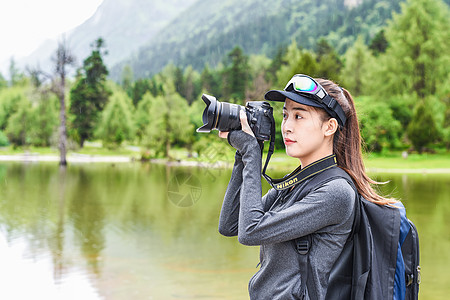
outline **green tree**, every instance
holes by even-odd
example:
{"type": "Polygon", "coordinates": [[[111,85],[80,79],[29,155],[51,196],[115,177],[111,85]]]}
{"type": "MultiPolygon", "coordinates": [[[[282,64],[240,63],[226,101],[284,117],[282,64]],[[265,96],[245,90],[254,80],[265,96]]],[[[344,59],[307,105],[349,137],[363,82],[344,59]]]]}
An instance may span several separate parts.
{"type": "Polygon", "coordinates": [[[344,56],[345,64],[340,77],[342,78],[343,86],[355,96],[363,95],[367,95],[371,84],[370,73],[370,69],[373,59],[368,48],[364,43],[362,36],[359,36],[354,45],[348,49],[344,56]]]}
{"type": "MultiPolygon", "coordinates": [[[[401,121],[403,127],[409,129],[404,131],[406,140],[409,139],[415,148],[424,146],[419,141],[420,134],[415,131],[420,129],[409,121],[416,122],[414,115],[425,108],[415,104],[432,95],[436,95],[441,103],[435,107],[445,106],[445,87],[449,77],[448,65],[450,64],[450,55],[448,51],[450,47],[450,23],[448,6],[440,0],[408,0],[401,4],[401,14],[393,14],[393,18],[385,30],[387,46],[385,53],[379,54],[372,69],[373,87],[372,93],[379,96],[380,100],[388,103],[394,114],[394,118],[401,121]]],[[[441,126],[445,126],[444,117],[445,109],[439,110],[432,108],[435,114],[433,124],[439,134],[428,136],[439,139],[445,131],[441,126]]],[[[436,140],[427,144],[435,144],[436,140]]]]}
{"type": "Polygon", "coordinates": [[[189,66],[185,69],[184,76],[184,89],[183,94],[182,96],[187,100],[188,104],[191,104],[198,95],[199,94],[201,89],[200,76],[192,67],[193,66],[189,66]]]}
{"type": "Polygon", "coordinates": [[[150,92],[153,96],[162,95],[163,93],[163,89],[162,84],[158,83],[154,77],[150,79],[138,79],[138,80],[134,82],[132,89],[132,97],[133,103],[137,108],[138,103],[142,100],[143,96],[148,92],[150,92]]]}
{"type": "Polygon", "coordinates": [[[45,93],[38,98],[37,104],[33,107],[32,111],[33,121],[30,134],[31,136],[31,143],[36,146],[40,146],[47,147],[51,145],[54,134],[57,130],[58,124],[58,99],[53,95],[45,93]]]}
{"type": "Polygon", "coordinates": [[[164,96],[160,96],[156,97],[151,105],[149,114],[151,122],[147,127],[142,140],[145,147],[154,151],[154,156],[162,155],[165,157],[170,157],[170,150],[173,145],[177,144],[183,147],[192,135],[194,130],[193,126],[190,122],[188,111],[189,111],[189,107],[185,99],[184,99],[177,93],[175,93],[173,88],[173,91],[164,96]]]}
{"type": "Polygon", "coordinates": [[[14,59],[14,57],[11,57],[10,62],[9,69],[10,81],[10,85],[13,86],[21,82],[24,77],[23,73],[19,70],[14,59]]]}
{"type": "Polygon", "coordinates": [[[223,76],[223,97],[229,99],[237,103],[244,104],[245,94],[246,88],[248,83],[249,75],[249,71],[248,58],[240,47],[236,46],[232,51],[228,53],[223,76]]]}
{"type": "Polygon", "coordinates": [[[400,147],[401,143],[400,139],[402,132],[402,128],[400,122],[394,118],[391,110],[389,106],[386,102],[378,101],[373,97],[359,97],[355,102],[361,129],[361,134],[365,143],[369,151],[378,152],[385,151],[389,149],[400,147]]]}
{"type": "Polygon", "coordinates": [[[7,81],[1,73],[0,74],[0,90],[7,87],[8,86],[8,82],[7,81]]]}
{"type": "Polygon", "coordinates": [[[201,89],[205,91],[205,93],[211,94],[219,98],[221,97],[221,89],[220,80],[218,74],[210,70],[209,66],[206,64],[201,74],[201,89]]]}
{"type": "Polygon", "coordinates": [[[383,95],[402,94],[410,94],[415,93],[422,98],[428,95],[438,93],[438,88],[448,76],[448,68],[450,61],[450,22],[448,6],[439,0],[407,0],[406,3],[401,3],[401,14],[394,14],[392,21],[386,29],[386,38],[389,45],[383,59],[380,63],[383,67],[382,74],[378,76],[380,81],[378,85],[383,95]]]}
{"type": "Polygon", "coordinates": [[[154,100],[154,96],[148,91],[147,91],[142,98],[142,99],[138,104],[135,114],[136,134],[139,143],[141,143],[144,136],[147,128],[150,124],[151,122],[150,113],[150,109],[154,100]]]}
{"type": "Polygon", "coordinates": [[[1,129],[0,132],[0,147],[8,146],[10,144],[8,139],[7,137],[1,129]]]}
{"type": "Polygon", "coordinates": [[[285,57],[287,51],[287,47],[285,46],[279,46],[272,60],[271,61],[266,74],[266,79],[270,82],[275,84],[277,80],[276,75],[277,71],[281,68],[281,66],[287,64],[284,60],[284,55],[285,57]]]}
{"type": "Polygon", "coordinates": [[[123,89],[127,92],[130,97],[132,96],[132,86],[134,78],[133,71],[130,65],[128,64],[126,65],[125,65],[122,71],[121,85],[123,89]]]}
{"type": "Polygon", "coordinates": [[[70,108],[70,112],[73,117],[72,123],[78,139],[80,147],[83,147],[84,142],[88,139],[93,137],[95,127],[98,122],[100,112],[103,110],[111,93],[108,89],[106,82],[108,71],[103,61],[103,57],[106,53],[104,50],[104,42],[102,38],[98,38],[95,42],[90,56],[85,59],[83,63],[83,67],[78,71],[76,81],[70,92],[71,103],[70,108]]]}
{"type": "Polygon", "coordinates": [[[135,130],[134,128],[133,109],[132,101],[125,92],[116,90],[112,95],[110,100],[101,114],[101,120],[96,135],[102,140],[104,145],[110,148],[114,148],[120,146],[123,141],[133,139],[135,130]]]}
{"type": "Polygon", "coordinates": [[[11,116],[8,120],[8,124],[5,130],[5,132],[10,142],[16,146],[22,146],[30,144],[30,130],[32,126],[32,110],[31,103],[27,98],[22,98],[18,104],[17,109],[11,116]]]}
{"type": "Polygon", "coordinates": [[[6,127],[10,116],[16,112],[19,104],[22,100],[27,98],[26,93],[27,95],[27,88],[20,86],[11,87],[1,90],[0,91],[0,130],[4,130],[6,127]]]}
{"type": "Polygon", "coordinates": [[[425,147],[434,142],[440,137],[438,127],[437,129],[436,123],[435,116],[430,106],[430,99],[425,99],[418,102],[414,110],[413,117],[414,121],[410,123],[407,129],[409,139],[413,145],[414,149],[421,153],[425,150],[425,147]]]}
{"type": "Polygon", "coordinates": [[[333,80],[338,81],[340,72],[342,67],[342,63],[337,53],[333,47],[326,41],[327,40],[323,38],[318,41],[316,46],[317,60],[317,70],[315,76],[333,80]]]}
{"type": "Polygon", "coordinates": [[[294,75],[299,73],[306,74],[312,76],[316,76],[318,67],[315,56],[313,53],[307,50],[300,50],[297,46],[296,42],[294,40],[288,47],[285,56],[283,60],[285,62],[276,73],[277,76],[278,88],[284,88],[286,84],[291,78],[294,75]]]}
{"type": "Polygon", "coordinates": [[[371,41],[369,47],[373,54],[376,56],[385,52],[388,46],[388,43],[385,36],[385,30],[384,28],[378,32],[371,41]]]}
{"type": "Polygon", "coordinates": [[[174,73],[174,81],[176,92],[186,99],[189,104],[192,103],[199,92],[201,87],[200,78],[199,74],[193,70],[192,66],[188,66],[184,71],[180,67],[176,67],[174,73]]]}
{"type": "Polygon", "coordinates": [[[293,75],[300,72],[299,68],[302,58],[302,52],[297,46],[297,45],[294,39],[291,44],[286,48],[285,54],[280,62],[282,63],[277,72],[276,71],[277,84],[278,88],[283,88],[293,75]]]}
{"type": "Polygon", "coordinates": [[[174,70],[174,83],[176,92],[182,96],[184,95],[184,78],[183,71],[178,65],[174,70]]]}

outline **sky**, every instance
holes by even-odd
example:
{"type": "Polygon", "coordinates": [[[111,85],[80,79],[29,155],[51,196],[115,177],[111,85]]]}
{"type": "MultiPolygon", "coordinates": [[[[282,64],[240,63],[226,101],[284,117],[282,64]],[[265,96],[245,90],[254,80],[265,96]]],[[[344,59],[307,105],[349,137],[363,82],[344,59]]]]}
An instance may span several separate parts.
{"type": "Polygon", "coordinates": [[[43,43],[47,39],[61,37],[63,33],[68,31],[78,26],[94,14],[97,8],[104,0],[0,0],[0,65],[8,64],[12,56],[16,59],[29,55],[43,43]]]}

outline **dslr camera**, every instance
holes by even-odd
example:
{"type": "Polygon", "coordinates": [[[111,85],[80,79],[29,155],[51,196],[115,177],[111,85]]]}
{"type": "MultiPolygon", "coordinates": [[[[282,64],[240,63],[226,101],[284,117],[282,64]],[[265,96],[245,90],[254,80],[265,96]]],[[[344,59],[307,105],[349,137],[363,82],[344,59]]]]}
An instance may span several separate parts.
{"type": "Polygon", "coordinates": [[[209,132],[215,129],[222,131],[241,130],[240,115],[240,110],[244,109],[246,113],[249,125],[258,141],[269,141],[271,138],[272,128],[274,128],[273,109],[267,101],[255,101],[247,102],[245,106],[218,101],[215,97],[209,95],[203,94],[202,99],[206,105],[202,118],[204,125],[197,129],[197,132],[209,132]]]}

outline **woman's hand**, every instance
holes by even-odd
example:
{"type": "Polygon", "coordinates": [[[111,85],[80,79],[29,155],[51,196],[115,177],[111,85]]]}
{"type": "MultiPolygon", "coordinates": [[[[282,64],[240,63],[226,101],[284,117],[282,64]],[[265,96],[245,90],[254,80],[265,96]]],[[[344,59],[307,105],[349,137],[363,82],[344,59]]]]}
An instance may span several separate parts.
{"type": "MultiPolygon", "coordinates": [[[[243,131],[250,135],[254,137],[254,134],[249,125],[248,122],[246,114],[244,110],[240,110],[240,119],[242,130],[243,131]]],[[[229,132],[225,132],[219,131],[219,137],[223,138],[227,138],[229,132]]]]}

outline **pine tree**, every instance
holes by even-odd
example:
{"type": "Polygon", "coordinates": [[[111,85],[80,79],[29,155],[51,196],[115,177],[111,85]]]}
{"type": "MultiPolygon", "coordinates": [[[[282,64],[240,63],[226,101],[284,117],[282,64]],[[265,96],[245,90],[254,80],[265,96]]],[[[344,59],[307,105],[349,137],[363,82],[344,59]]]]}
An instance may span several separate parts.
{"type": "Polygon", "coordinates": [[[219,80],[216,75],[216,74],[211,71],[208,65],[209,64],[206,64],[201,74],[201,81],[202,85],[201,87],[205,92],[213,95],[220,99],[221,96],[220,85],[219,80]]]}
{"type": "MultiPolygon", "coordinates": [[[[400,104],[405,103],[405,99],[417,99],[416,103],[422,102],[429,96],[437,96],[439,102],[443,102],[446,96],[444,90],[449,77],[448,67],[450,63],[450,29],[449,8],[440,0],[409,0],[401,4],[401,14],[394,14],[393,19],[386,29],[386,38],[388,45],[386,52],[377,59],[380,71],[374,75],[375,85],[378,89],[377,93],[382,100],[390,102],[390,106],[394,109],[395,99],[401,99],[400,104]]],[[[440,137],[443,130],[444,122],[436,122],[444,118],[445,109],[437,111],[433,106],[420,103],[416,106],[409,125],[403,124],[408,127],[407,134],[414,147],[419,151],[427,145],[436,142],[440,137]],[[424,136],[424,128],[431,131],[424,136]],[[433,134],[435,126],[437,134],[433,134]]],[[[398,106],[404,112],[406,105],[398,106]]],[[[395,111],[395,118],[400,118],[395,111]]],[[[408,116],[403,112],[402,116],[408,116]]]]}
{"type": "Polygon", "coordinates": [[[316,56],[311,52],[307,50],[300,50],[297,46],[296,42],[294,40],[288,47],[285,55],[283,61],[285,62],[276,73],[277,76],[278,88],[284,88],[286,84],[291,78],[294,75],[299,73],[309,75],[313,77],[317,75],[317,70],[318,68],[316,60],[316,56]]]}
{"type": "Polygon", "coordinates": [[[108,89],[106,83],[106,78],[108,71],[103,62],[103,56],[107,53],[103,50],[104,46],[104,42],[102,38],[98,38],[95,42],[90,56],[84,60],[82,69],[78,70],[77,78],[73,88],[71,89],[70,94],[71,100],[70,111],[73,116],[72,124],[79,140],[80,147],[83,147],[85,140],[93,137],[95,127],[98,121],[99,114],[104,108],[111,93],[108,89]]]}
{"type": "Polygon", "coordinates": [[[352,47],[348,49],[344,56],[345,61],[345,65],[343,69],[340,77],[342,78],[343,86],[352,93],[353,96],[365,95],[369,94],[366,92],[370,89],[371,82],[369,77],[371,64],[373,59],[368,48],[364,43],[362,36],[359,36],[355,43],[352,47]]]}
{"type": "Polygon", "coordinates": [[[326,41],[327,40],[323,38],[318,41],[316,46],[317,60],[317,72],[315,76],[332,80],[339,82],[338,78],[342,67],[342,63],[337,53],[333,47],[326,41]]]}
{"type": "Polygon", "coordinates": [[[392,21],[386,30],[386,37],[389,45],[386,52],[385,60],[380,63],[384,66],[379,85],[384,95],[416,93],[421,99],[430,94],[435,94],[448,75],[448,67],[450,60],[450,27],[449,8],[440,0],[408,0],[402,4],[402,14],[395,14],[392,21]]]}
{"type": "Polygon", "coordinates": [[[245,93],[249,77],[249,73],[248,58],[240,47],[236,46],[229,54],[228,52],[224,75],[223,92],[223,96],[231,101],[233,100],[237,103],[244,104],[245,97],[245,93]]]}

